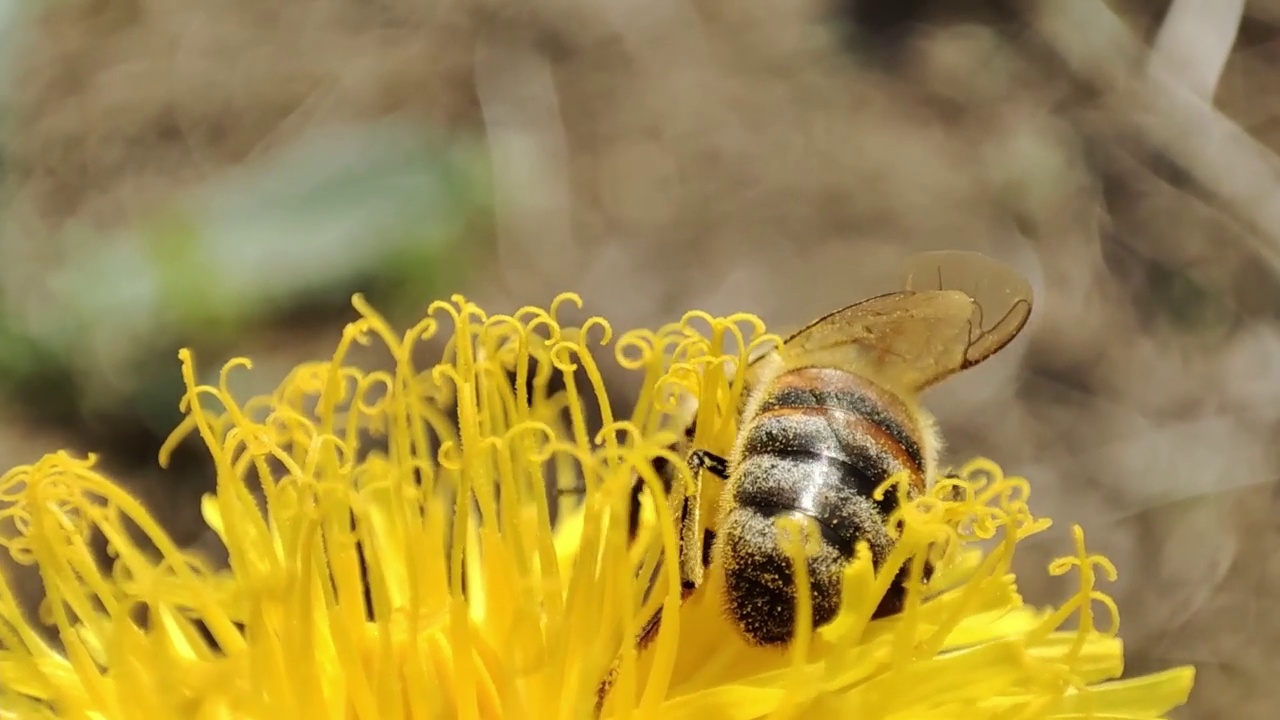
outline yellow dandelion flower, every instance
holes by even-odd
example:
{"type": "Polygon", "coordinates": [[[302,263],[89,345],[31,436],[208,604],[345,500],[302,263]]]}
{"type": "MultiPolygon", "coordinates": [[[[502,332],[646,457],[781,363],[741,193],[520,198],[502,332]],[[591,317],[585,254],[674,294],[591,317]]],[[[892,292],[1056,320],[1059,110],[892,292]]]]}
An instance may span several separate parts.
{"type": "Polygon", "coordinates": [[[932,494],[904,504],[898,548],[879,570],[861,558],[845,572],[842,609],[834,621],[810,633],[811,611],[800,591],[798,640],[783,651],[750,647],[733,632],[721,609],[717,568],[682,607],[676,565],[677,531],[654,464],[659,456],[677,464],[669,421],[681,396],[698,398],[698,441],[721,447],[731,436],[743,355],[769,336],[752,316],[717,318],[695,313],[656,332],[631,332],[617,338],[602,318],[569,327],[558,318],[570,294],[546,309],[490,316],[462,298],[434,304],[424,321],[398,334],[357,296],[358,319],[347,327],[331,361],[298,366],[273,394],[239,403],[227,389],[227,375],[250,362],[229,362],[217,387],[197,383],[190,354],[182,352],[187,418],[173,438],[199,433],[216,467],[217,487],[203,502],[204,517],[229,550],[229,570],[217,570],[177,547],[142,505],[93,469],[93,459],[57,452],[0,478],[0,520],[4,546],[16,561],[37,566],[47,596],[34,618],[20,612],[11,581],[0,578],[0,718],[589,718],[595,711],[598,684],[613,668],[615,679],[602,712],[609,717],[747,718],[821,716],[876,718],[1155,718],[1186,701],[1194,674],[1189,667],[1125,680],[1115,605],[1095,585],[1115,568],[1086,551],[1078,528],[1069,554],[1049,571],[1077,574],[1076,594],[1058,609],[1024,606],[1009,567],[1019,542],[1048,525],[1027,510],[1029,484],[976,460],[932,494]],[[596,358],[609,347],[621,364],[640,375],[641,399],[625,418],[610,405],[596,358]],[[910,568],[905,609],[895,616],[869,619],[899,566],[910,568]],[[393,370],[366,372],[345,363],[350,347],[384,343],[395,361],[393,370]],[[638,652],[631,639],[659,606],[666,617],[654,643],[638,652]],[[419,345],[451,325],[440,361],[418,368],[419,345]],[[649,492],[633,543],[628,537],[633,482],[639,477],[649,492]],[[112,567],[100,568],[89,549],[94,532],[109,542],[112,567]],[[583,408],[593,398],[604,429],[591,433],[583,408]],[[926,555],[938,568],[927,586],[918,579],[926,555]],[[57,632],[57,647],[37,629],[41,622],[57,632]]]}

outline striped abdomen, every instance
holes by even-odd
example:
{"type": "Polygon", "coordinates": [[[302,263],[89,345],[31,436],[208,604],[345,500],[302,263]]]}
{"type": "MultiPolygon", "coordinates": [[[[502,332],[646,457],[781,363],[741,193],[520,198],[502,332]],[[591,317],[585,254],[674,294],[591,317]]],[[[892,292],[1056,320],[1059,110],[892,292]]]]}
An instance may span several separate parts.
{"type": "MultiPolygon", "coordinates": [[[[831,368],[803,368],[783,373],[770,384],[741,428],[725,515],[721,522],[719,538],[725,567],[728,608],[747,637],[764,645],[789,641],[794,621],[794,580],[789,556],[778,546],[775,521],[787,513],[813,520],[823,539],[821,550],[809,559],[816,627],[830,621],[839,609],[841,573],[861,539],[869,544],[876,565],[883,561],[893,544],[885,523],[898,501],[892,489],[878,502],[871,497],[877,487],[896,473],[907,472],[914,492],[924,490],[926,469],[924,429],[898,397],[857,375],[831,368]]],[[[887,596],[881,612],[892,612],[893,599],[887,596]]]]}

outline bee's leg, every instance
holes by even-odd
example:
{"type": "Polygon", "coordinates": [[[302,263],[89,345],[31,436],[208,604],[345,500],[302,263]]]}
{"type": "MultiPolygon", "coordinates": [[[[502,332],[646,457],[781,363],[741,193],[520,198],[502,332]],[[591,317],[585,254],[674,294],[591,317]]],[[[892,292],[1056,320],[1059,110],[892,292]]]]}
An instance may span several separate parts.
{"type": "Polygon", "coordinates": [[[693,491],[685,496],[680,521],[680,563],[683,597],[687,598],[702,584],[705,567],[709,564],[710,556],[709,547],[715,535],[709,529],[699,538],[702,486],[701,479],[702,471],[707,470],[723,480],[729,475],[727,459],[702,449],[695,449],[688,454],[688,463],[694,486],[693,491]]]}
{"type": "Polygon", "coordinates": [[[727,479],[729,473],[728,460],[723,457],[702,449],[696,449],[690,452],[688,461],[691,471],[707,470],[721,479],[727,479]]]}

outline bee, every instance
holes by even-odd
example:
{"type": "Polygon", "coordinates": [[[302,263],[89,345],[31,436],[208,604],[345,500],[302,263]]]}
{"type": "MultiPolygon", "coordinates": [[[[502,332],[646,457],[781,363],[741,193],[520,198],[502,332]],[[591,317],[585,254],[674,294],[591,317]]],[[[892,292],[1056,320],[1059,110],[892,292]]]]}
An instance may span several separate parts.
{"type": "MultiPolygon", "coordinates": [[[[853,560],[857,543],[865,541],[878,568],[894,546],[888,521],[899,500],[893,491],[873,499],[876,488],[895,475],[908,478],[907,498],[923,495],[936,481],[941,439],[932,416],[917,402],[922,391],[959,372],[982,362],[1009,344],[1023,330],[1032,309],[1032,289],[1015,269],[976,252],[940,251],[914,255],[906,262],[904,290],[877,296],[829,313],[797,331],[775,348],[748,359],[734,445],[727,458],[693,446],[692,426],[682,441],[693,480],[690,495],[672,500],[680,527],[680,576],[685,600],[701,585],[706,567],[718,559],[725,575],[723,609],[744,640],[756,646],[785,646],[793,639],[796,621],[796,584],[791,557],[779,541],[776,522],[788,515],[817,526],[821,538],[807,553],[813,627],[827,625],[839,611],[843,570],[853,560]],[[702,528],[698,499],[703,471],[723,479],[715,528],[702,528]]],[[[901,611],[905,591],[901,572],[875,612],[880,618],[901,611]]],[[[636,643],[643,648],[657,635],[661,610],[642,627],[636,643]]],[[[616,668],[600,687],[602,704],[616,668]]]]}

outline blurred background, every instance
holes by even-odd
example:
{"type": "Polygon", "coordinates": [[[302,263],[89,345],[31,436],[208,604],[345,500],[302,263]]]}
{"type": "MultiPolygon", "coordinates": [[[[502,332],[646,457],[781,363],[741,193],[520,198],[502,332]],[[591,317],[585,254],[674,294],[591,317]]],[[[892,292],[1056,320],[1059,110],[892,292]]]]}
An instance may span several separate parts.
{"type": "MultiPolygon", "coordinates": [[[[234,354],[255,359],[241,393],[267,391],[296,362],[328,356],[359,290],[396,322],[413,319],[429,301],[460,291],[499,313],[573,289],[617,327],[657,326],[690,309],[757,312],[779,330],[895,285],[900,259],[920,249],[971,248],[1009,260],[1031,276],[1039,296],[1028,333],[1005,353],[930,393],[955,462],[980,453],[1033,480],[1035,505],[1057,525],[1022,557],[1022,588],[1033,602],[1057,593],[1043,566],[1064,549],[1072,522],[1122,570],[1116,585],[1132,671],[1195,662],[1201,675],[1186,718],[1269,718],[1280,712],[1280,619],[1266,608],[1280,597],[1280,527],[1275,482],[1280,476],[1280,138],[1280,0],[1158,0],[646,0],[219,0],[0,0],[0,468],[31,461],[58,447],[102,453],[104,465],[144,498],[183,543],[202,544],[197,498],[212,485],[196,451],[161,472],[155,451],[179,418],[177,347],[192,346],[206,374],[234,354]]],[[[630,388],[614,371],[621,403],[630,388]]]]}

